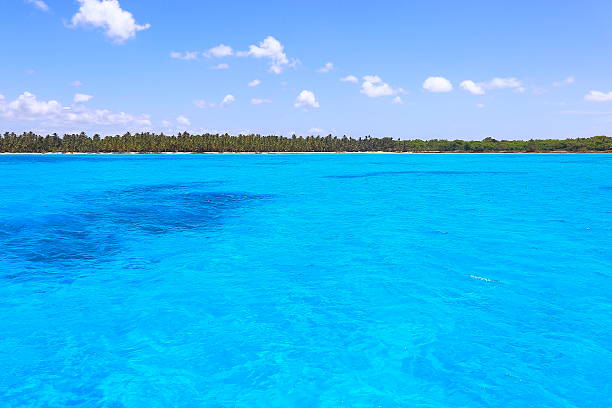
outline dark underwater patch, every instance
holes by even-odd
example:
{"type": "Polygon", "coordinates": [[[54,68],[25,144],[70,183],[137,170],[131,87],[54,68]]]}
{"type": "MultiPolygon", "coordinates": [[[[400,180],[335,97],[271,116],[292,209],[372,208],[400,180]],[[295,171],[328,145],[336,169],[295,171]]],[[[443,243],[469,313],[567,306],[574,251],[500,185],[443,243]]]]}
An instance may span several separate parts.
{"type": "Polygon", "coordinates": [[[385,171],[371,172],[359,174],[347,175],[335,175],[325,176],[325,178],[362,178],[383,176],[411,174],[416,175],[476,175],[499,174],[518,174],[521,172],[512,172],[490,171],[434,171],[436,170],[428,171],[423,171],[412,170],[408,171],[385,171]]]}
{"type": "Polygon", "coordinates": [[[105,218],[105,222],[118,226],[150,234],[162,234],[174,231],[207,228],[215,228],[221,225],[226,217],[234,210],[245,206],[254,201],[264,199],[264,196],[235,192],[192,192],[159,190],[146,193],[140,191],[132,195],[131,199],[122,194],[123,200],[112,201],[101,208],[92,211],[88,216],[93,217],[99,215],[105,218]]]}
{"type": "MultiPolygon", "coordinates": [[[[112,196],[127,194],[126,195],[148,194],[150,193],[169,192],[183,190],[193,190],[206,187],[223,184],[223,181],[202,181],[198,182],[176,183],[171,183],[151,185],[138,185],[116,190],[107,190],[104,194],[112,196]]],[[[88,195],[85,197],[96,198],[88,195]]]]}
{"type": "Polygon", "coordinates": [[[6,278],[27,280],[56,273],[57,268],[62,269],[77,265],[81,268],[94,268],[98,263],[107,261],[118,254],[121,249],[119,234],[91,223],[86,218],[76,215],[49,215],[34,217],[26,219],[21,218],[4,222],[0,227],[0,247],[4,249],[2,259],[11,262],[22,262],[28,269],[18,276],[3,276],[6,278]],[[47,267],[53,267],[54,270],[48,270],[47,267]],[[33,272],[30,268],[37,269],[33,272]]]}
{"type": "MultiPolygon", "coordinates": [[[[240,192],[224,192],[203,190],[211,187],[210,182],[197,183],[145,185],[74,196],[73,200],[78,206],[61,214],[36,215],[28,218],[5,219],[0,225],[0,261],[23,262],[25,269],[33,268],[38,270],[72,268],[95,268],[99,263],[108,262],[121,253],[130,237],[154,236],[183,231],[201,229],[217,230],[237,211],[271,196],[240,192]]],[[[31,274],[24,272],[23,279],[31,274]]]]}

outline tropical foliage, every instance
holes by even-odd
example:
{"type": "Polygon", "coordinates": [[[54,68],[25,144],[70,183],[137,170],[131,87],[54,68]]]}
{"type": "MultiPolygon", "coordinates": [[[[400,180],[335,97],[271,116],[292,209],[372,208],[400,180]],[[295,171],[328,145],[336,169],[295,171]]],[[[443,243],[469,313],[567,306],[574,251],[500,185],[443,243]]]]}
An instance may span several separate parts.
{"type": "Polygon", "coordinates": [[[7,132],[0,136],[0,152],[13,153],[40,152],[119,153],[134,152],[145,153],[168,152],[352,152],[547,152],[561,151],[576,152],[612,152],[612,137],[602,136],[559,140],[553,139],[511,140],[497,140],[489,137],[481,141],[449,140],[403,140],[388,138],[373,138],[369,136],[361,138],[337,137],[332,135],[299,137],[265,136],[255,134],[232,136],[225,134],[210,134],[192,135],[185,132],[170,136],[162,134],[140,133],[101,137],[98,133],[91,138],[84,133],[76,134],[67,134],[61,137],[57,134],[42,136],[30,132],[19,135],[7,132]]]}

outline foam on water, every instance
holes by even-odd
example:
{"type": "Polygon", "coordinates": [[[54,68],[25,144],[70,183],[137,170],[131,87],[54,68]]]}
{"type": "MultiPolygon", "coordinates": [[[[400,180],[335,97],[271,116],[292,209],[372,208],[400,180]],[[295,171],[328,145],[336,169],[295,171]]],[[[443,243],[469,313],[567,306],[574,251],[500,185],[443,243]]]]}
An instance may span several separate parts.
{"type": "Polygon", "coordinates": [[[479,280],[486,282],[492,282],[493,280],[483,277],[472,275],[470,275],[471,278],[479,280]]]}

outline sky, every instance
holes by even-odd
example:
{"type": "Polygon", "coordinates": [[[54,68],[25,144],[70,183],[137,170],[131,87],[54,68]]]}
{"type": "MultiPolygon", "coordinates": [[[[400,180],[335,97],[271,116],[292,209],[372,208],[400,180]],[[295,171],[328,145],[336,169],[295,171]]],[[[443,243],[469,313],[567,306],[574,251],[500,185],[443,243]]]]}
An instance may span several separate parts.
{"type": "Polygon", "coordinates": [[[0,0],[0,131],[49,133],[82,132],[105,135],[139,131],[204,133],[242,133],[392,137],[404,139],[516,139],[584,137],[612,133],[612,2],[603,0],[427,1],[311,1],[98,0],[0,0]]]}

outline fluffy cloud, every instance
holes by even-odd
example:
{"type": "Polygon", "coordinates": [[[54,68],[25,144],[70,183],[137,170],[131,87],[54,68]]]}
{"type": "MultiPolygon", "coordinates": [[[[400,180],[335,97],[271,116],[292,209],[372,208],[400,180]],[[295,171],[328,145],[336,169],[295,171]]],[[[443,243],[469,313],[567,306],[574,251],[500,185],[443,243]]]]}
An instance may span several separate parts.
{"type": "Polygon", "coordinates": [[[242,56],[248,56],[256,58],[265,58],[270,60],[270,66],[269,71],[276,74],[281,74],[285,66],[292,66],[296,64],[296,61],[290,62],[284,51],[284,46],[275,38],[271,36],[268,36],[257,45],[251,45],[248,51],[239,52],[235,55],[242,56]]]}
{"type": "Polygon", "coordinates": [[[0,95],[0,117],[10,120],[25,121],[40,121],[46,124],[57,125],[72,125],[76,124],[85,125],[133,125],[148,127],[152,125],[148,115],[142,115],[136,116],[122,112],[115,112],[105,109],[91,109],[82,105],[64,106],[59,102],[54,100],[44,101],[40,100],[34,95],[28,92],[25,92],[13,101],[7,102],[4,97],[0,95]]]}
{"type": "Polygon", "coordinates": [[[474,95],[481,95],[485,94],[485,90],[484,89],[481,85],[477,84],[471,80],[465,80],[460,83],[461,87],[467,91],[474,95]]]}
{"type": "Polygon", "coordinates": [[[575,82],[575,78],[570,76],[566,78],[561,81],[554,82],[552,85],[556,87],[561,87],[567,85],[573,84],[575,82]]]}
{"type": "Polygon", "coordinates": [[[300,62],[297,60],[290,60],[284,51],[284,46],[275,37],[269,36],[256,45],[250,45],[248,51],[236,51],[230,46],[221,44],[206,51],[202,54],[209,58],[218,58],[230,56],[246,57],[250,57],[269,60],[269,71],[276,74],[281,74],[286,67],[294,67],[300,62]]]}
{"type": "Polygon", "coordinates": [[[370,97],[374,97],[389,96],[394,95],[396,92],[386,83],[377,84],[368,81],[364,81],[361,92],[370,97]]]}
{"type": "Polygon", "coordinates": [[[211,69],[220,70],[229,69],[229,65],[226,63],[221,63],[210,67],[211,69]]]}
{"type": "Polygon", "coordinates": [[[187,117],[183,115],[179,115],[176,119],[176,121],[179,125],[184,126],[191,126],[191,122],[190,121],[187,117]]]}
{"type": "Polygon", "coordinates": [[[172,58],[184,60],[196,60],[198,57],[198,52],[194,51],[190,51],[182,52],[184,53],[172,51],[170,54],[171,59],[172,58]]]}
{"type": "Polygon", "coordinates": [[[268,36],[261,42],[257,45],[250,45],[247,55],[257,58],[269,58],[276,62],[280,64],[287,64],[288,60],[286,55],[284,52],[284,47],[278,40],[271,36],[268,36]]]}
{"type": "Polygon", "coordinates": [[[250,102],[252,104],[257,105],[266,103],[270,103],[273,102],[269,99],[253,98],[252,98],[250,102]]]}
{"type": "Polygon", "coordinates": [[[395,104],[403,104],[404,102],[400,96],[397,96],[393,98],[392,103],[395,104]]]}
{"type": "Polygon", "coordinates": [[[389,84],[385,83],[379,76],[373,75],[365,75],[363,79],[362,87],[360,92],[370,97],[391,96],[404,91],[401,89],[396,89],[392,88],[389,84]]]}
{"type": "Polygon", "coordinates": [[[476,83],[471,80],[464,80],[460,85],[463,89],[475,95],[481,95],[485,94],[487,90],[506,89],[511,88],[518,93],[522,93],[527,90],[522,86],[522,82],[515,77],[501,78],[496,77],[489,81],[476,83]]]}
{"type": "Polygon", "coordinates": [[[220,107],[223,107],[228,105],[234,102],[235,101],[235,97],[233,95],[229,94],[225,96],[220,104],[220,107]]]}
{"type": "Polygon", "coordinates": [[[358,82],[358,78],[356,76],[352,75],[348,75],[340,79],[340,81],[345,82],[357,83],[358,82]]]}
{"type": "Polygon", "coordinates": [[[364,81],[374,83],[381,83],[382,81],[382,80],[379,76],[375,75],[367,75],[363,77],[363,79],[364,81]]]}
{"type": "Polygon", "coordinates": [[[294,106],[297,108],[303,107],[304,108],[319,108],[320,105],[316,99],[315,94],[311,91],[307,90],[303,90],[297,97],[294,106]]]}
{"type": "Polygon", "coordinates": [[[606,93],[599,91],[592,90],[584,96],[585,101],[602,102],[612,101],[612,92],[608,92],[606,93]]]}
{"type": "Polygon", "coordinates": [[[430,92],[437,93],[444,93],[452,91],[453,87],[450,81],[443,77],[430,77],[425,80],[422,87],[430,92]]]}
{"type": "Polygon", "coordinates": [[[211,58],[220,58],[230,56],[234,54],[232,47],[222,44],[219,45],[210,49],[204,53],[205,56],[211,58]]]}
{"type": "Polygon", "coordinates": [[[94,97],[91,95],[90,95],[78,93],[74,95],[73,101],[76,103],[81,103],[86,102],[92,99],[94,97]]]}
{"type": "Polygon", "coordinates": [[[257,86],[261,84],[261,81],[259,79],[255,79],[251,81],[248,84],[249,87],[253,87],[257,86]]]}
{"type": "Polygon", "coordinates": [[[515,88],[521,88],[522,83],[518,79],[513,77],[505,78],[499,78],[495,77],[490,81],[482,84],[484,88],[492,90],[496,89],[515,88]]]}
{"type": "Polygon", "coordinates": [[[59,117],[63,114],[64,108],[60,102],[54,100],[46,101],[39,101],[36,96],[28,92],[25,92],[16,99],[16,100],[6,103],[4,97],[0,98],[0,115],[7,119],[28,120],[34,120],[59,117]]]}
{"type": "Polygon", "coordinates": [[[70,85],[76,87],[81,86],[84,84],[81,81],[77,80],[70,82],[70,85]]]}
{"type": "Polygon", "coordinates": [[[135,36],[137,32],[150,28],[150,24],[138,25],[130,12],[121,9],[120,5],[118,0],[78,0],[80,4],[78,12],[72,17],[71,22],[73,26],[91,26],[104,29],[107,36],[117,43],[121,43],[135,36]]]}
{"type": "Polygon", "coordinates": [[[77,122],[85,124],[108,125],[115,125],[132,126],[134,125],[146,127],[150,127],[151,125],[150,117],[147,115],[141,115],[137,117],[123,112],[114,112],[102,109],[94,109],[96,110],[76,111],[66,113],[66,118],[71,122],[77,122]]]}
{"type": "Polygon", "coordinates": [[[324,66],[317,70],[317,72],[322,73],[326,73],[331,71],[332,69],[333,71],[334,66],[332,62],[327,62],[324,66]]]}
{"type": "Polygon", "coordinates": [[[41,0],[26,0],[26,3],[34,5],[37,8],[43,11],[48,11],[49,9],[48,5],[43,1],[41,0]]]}
{"type": "Polygon", "coordinates": [[[231,94],[227,94],[222,100],[222,101],[218,103],[212,102],[208,102],[202,99],[198,99],[193,101],[194,105],[197,107],[201,109],[210,108],[220,107],[224,107],[230,104],[235,101],[235,97],[231,94]]]}

